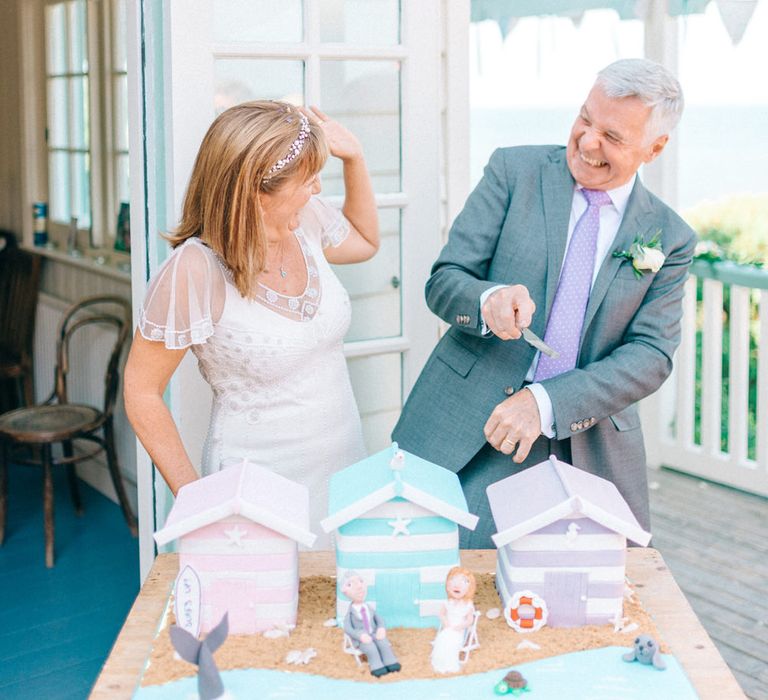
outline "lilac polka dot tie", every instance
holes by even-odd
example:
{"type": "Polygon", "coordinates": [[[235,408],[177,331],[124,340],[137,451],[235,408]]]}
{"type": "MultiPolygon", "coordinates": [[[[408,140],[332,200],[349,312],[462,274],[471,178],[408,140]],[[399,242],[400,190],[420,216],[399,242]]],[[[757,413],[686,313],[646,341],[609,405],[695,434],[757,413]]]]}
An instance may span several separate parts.
{"type": "Polygon", "coordinates": [[[607,193],[599,190],[580,189],[589,206],[577,222],[570,240],[544,337],[545,342],[560,353],[557,359],[541,354],[533,381],[542,381],[572,369],[576,366],[580,338],[591,287],[595,261],[595,254],[600,221],[600,207],[611,204],[611,199],[607,193]]]}

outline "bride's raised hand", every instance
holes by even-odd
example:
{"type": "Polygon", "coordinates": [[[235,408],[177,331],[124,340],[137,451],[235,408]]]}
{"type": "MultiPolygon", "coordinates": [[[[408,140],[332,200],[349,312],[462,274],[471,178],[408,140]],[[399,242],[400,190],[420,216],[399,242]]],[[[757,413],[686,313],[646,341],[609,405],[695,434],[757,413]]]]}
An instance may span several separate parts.
{"type": "Polygon", "coordinates": [[[344,161],[353,160],[362,156],[363,152],[360,142],[354,134],[337,121],[331,118],[314,105],[308,108],[302,107],[301,111],[309,120],[311,124],[321,127],[329,144],[331,154],[344,161]]]}

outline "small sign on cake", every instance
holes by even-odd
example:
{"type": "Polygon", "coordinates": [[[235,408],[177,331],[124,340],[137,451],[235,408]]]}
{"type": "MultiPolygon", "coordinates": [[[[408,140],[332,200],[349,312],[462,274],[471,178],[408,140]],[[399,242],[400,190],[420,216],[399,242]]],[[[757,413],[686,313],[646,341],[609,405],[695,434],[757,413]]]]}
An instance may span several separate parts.
{"type": "Polygon", "coordinates": [[[197,638],[200,630],[201,604],[201,585],[199,577],[193,568],[187,564],[179,574],[176,580],[175,591],[174,612],[177,625],[197,638]]]}

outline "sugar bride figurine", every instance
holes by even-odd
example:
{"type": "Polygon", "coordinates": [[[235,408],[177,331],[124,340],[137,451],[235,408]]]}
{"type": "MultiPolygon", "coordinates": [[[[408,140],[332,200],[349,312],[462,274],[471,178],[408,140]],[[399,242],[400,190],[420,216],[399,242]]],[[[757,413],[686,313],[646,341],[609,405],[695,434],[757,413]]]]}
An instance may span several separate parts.
{"type": "Polygon", "coordinates": [[[449,571],[446,580],[447,599],[440,611],[441,627],[433,643],[431,662],[434,670],[439,673],[454,673],[460,671],[459,655],[465,641],[465,634],[473,623],[475,610],[473,600],[476,589],[476,582],[473,573],[464,567],[456,566],[449,571]]]}

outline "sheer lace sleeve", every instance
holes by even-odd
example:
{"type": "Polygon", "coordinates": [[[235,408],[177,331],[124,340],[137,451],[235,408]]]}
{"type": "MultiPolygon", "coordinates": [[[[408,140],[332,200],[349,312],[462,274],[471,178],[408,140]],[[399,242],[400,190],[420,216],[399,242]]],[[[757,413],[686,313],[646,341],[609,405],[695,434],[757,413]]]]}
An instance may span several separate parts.
{"type": "Polygon", "coordinates": [[[341,211],[329,204],[319,197],[313,196],[301,212],[300,221],[302,229],[306,234],[319,239],[323,249],[330,246],[337,247],[346,240],[350,232],[350,224],[341,211]]]}
{"type": "Polygon", "coordinates": [[[163,341],[168,349],[182,349],[194,344],[204,343],[213,333],[213,325],[221,317],[226,293],[224,272],[215,254],[197,239],[190,239],[175,249],[151,281],[139,317],[139,329],[143,337],[149,340],[163,341]]]}

